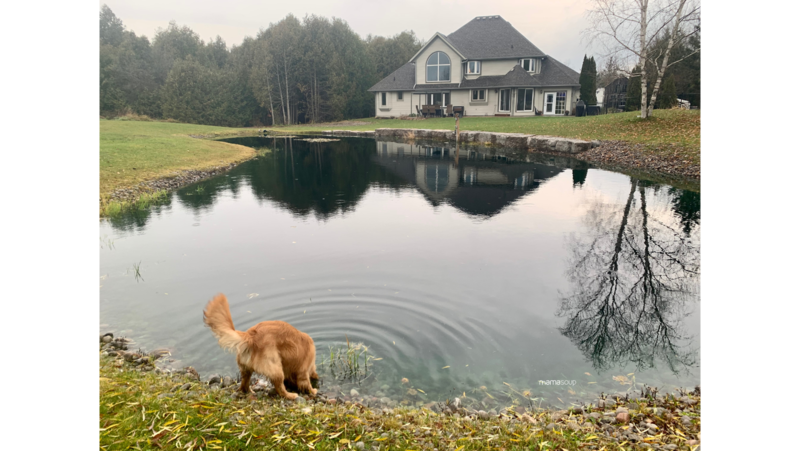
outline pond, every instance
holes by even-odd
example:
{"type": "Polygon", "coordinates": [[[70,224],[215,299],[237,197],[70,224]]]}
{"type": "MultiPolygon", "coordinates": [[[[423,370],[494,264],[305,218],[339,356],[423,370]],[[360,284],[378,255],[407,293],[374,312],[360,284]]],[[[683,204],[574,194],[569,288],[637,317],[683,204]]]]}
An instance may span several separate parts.
{"type": "Polygon", "coordinates": [[[264,320],[284,320],[315,339],[323,392],[349,395],[353,387],[368,399],[389,397],[393,403],[423,404],[463,395],[474,405],[487,410],[515,403],[560,406],[597,399],[598,393],[640,392],[644,384],[667,390],[700,384],[700,194],[596,168],[580,160],[483,148],[456,149],[433,143],[403,143],[351,137],[332,142],[250,137],[226,140],[258,149],[259,156],[219,176],[176,191],[161,205],[100,221],[100,330],[128,336],[144,349],[170,348],[174,367],[194,366],[204,379],[212,373],[236,375],[235,357],[222,351],[202,320],[202,309],[215,293],[227,294],[235,327],[242,331],[264,320]],[[331,349],[340,350],[348,343],[366,346],[372,359],[349,374],[339,365],[330,368],[331,349]]]}

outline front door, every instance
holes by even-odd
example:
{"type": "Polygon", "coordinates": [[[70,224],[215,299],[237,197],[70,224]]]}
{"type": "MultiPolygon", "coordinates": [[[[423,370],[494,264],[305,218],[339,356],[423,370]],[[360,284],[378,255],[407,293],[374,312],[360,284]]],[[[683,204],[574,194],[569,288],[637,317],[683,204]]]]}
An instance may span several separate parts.
{"type": "Polygon", "coordinates": [[[545,93],[544,114],[555,114],[555,95],[554,91],[549,93],[545,93]]]}
{"type": "Polygon", "coordinates": [[[510,89],[501,89],[500,92],[500,96],[499,111],[504,112],[510,112],[510,89]]]}

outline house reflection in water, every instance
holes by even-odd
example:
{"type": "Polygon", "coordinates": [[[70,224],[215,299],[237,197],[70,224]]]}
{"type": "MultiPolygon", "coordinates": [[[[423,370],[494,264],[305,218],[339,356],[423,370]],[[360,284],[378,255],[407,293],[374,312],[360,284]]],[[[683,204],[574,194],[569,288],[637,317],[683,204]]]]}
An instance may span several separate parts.
{"type": "Polygon", "coordinates": [[[489,217],[497,214],[504,208],[538,188],[544,182],[562,172],[566,168],[553,166],[540,162],[530,162],[526,154],[509,156],[486,149],[459,149],[456,156],[456,149],[451,147],[438,147],[434,145],[401,143],[385,141],[376,141],[377,151],[373,162],[386,168],[396,175],[415,185],[434,206],[445,203],[469,214],[489,217]]]}

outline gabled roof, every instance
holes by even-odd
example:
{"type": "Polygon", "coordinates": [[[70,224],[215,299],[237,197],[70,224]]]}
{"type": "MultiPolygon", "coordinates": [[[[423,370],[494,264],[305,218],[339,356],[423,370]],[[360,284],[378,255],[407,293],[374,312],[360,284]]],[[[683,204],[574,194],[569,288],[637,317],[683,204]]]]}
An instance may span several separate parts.
{"type": "Polygon", "coordinates": [[[468,59],[502,59],[532,57],[542,57],[546,55],[527,39],[508,22],[499,16],[483,16],[475,18],[448,36],[449,41],[468,59]]]}
{"type": "Polygon", "coordinates": [[[575,86],[580,86],[578,73],[552,58],[548,57],[543,60],[541,72],[537,74],[531,75],[519,65],[515,65],[513,69],[505,75],[497,76],[482,76],[475,79],[465,79],[461,84],[460,89],[491,88],[518,87],[575,86]]]}
{"type": "Polygon", "coordinates": [[[413,90],[415,78],[415,65],[410,62],[404,65],[377,83],[367,91],[369,92],[384,91],[408,91],[413,90]]]}
{"type": "Polygon", "coordinates": [[[428,41],[422,47],[409,61],[410,62],[414,61],[420,53],[421,53],[432,43],[438,38],[442,40],[445,44],[452,48],[463,60],[467,58],[460,52],[458,48],[451,43],[446,36],[438,32],[428,41]]]}

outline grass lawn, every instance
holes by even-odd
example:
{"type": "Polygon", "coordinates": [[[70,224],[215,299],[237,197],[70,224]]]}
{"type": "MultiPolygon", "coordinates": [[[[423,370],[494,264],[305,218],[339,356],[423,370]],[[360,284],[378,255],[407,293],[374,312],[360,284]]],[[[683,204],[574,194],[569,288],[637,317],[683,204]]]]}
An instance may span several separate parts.
{"type": "Polygon", "coordinates": [[[143,181],[153,180],[168,176],[177,171],[189,169],[203,170],[249,159],[254,155],[254,150],[247,147],[209,140],[192,138],[188,135],[219,136],[253,132],[252,130],[165,122],[106,120],[100,120],[100,199],[106,199],[116,188],[131,187],[143,181]]]}
{"type": "MultiPolygon", "coordinates": [[[[657,147],[677,145],[700,155],[700,110],[674,110],[655,110],[652,118],[644,121],[636,118],[639,112],[632,112],[585,117],[545,117],[541,116],[527,117],[468,117],[460,119],[460,129],[467,131],[481,131],[549,135],[590,140],[617,140],[657,147]]],[[[403,128],[454,129],[454,118],[435,118],[416,121],[393,119],[382,119],[368,118],[348,121],[340,125],[335,124],[305,125],[273,128],[277,130],[299,132],[333,128],[347,130],[373,130],[377,128],[403,128]],[[346,125],[347,122],[368,122],[368,125],[346,125]]]]}

